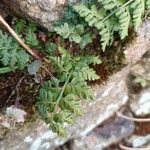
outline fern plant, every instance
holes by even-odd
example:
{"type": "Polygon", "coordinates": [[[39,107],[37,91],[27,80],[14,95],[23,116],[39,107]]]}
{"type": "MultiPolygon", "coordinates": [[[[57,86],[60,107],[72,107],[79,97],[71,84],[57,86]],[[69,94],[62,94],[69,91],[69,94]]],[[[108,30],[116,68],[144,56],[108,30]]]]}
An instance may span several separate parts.
{"type": "Polygon", "coordinates": [[[72,57],[69,53],[68,51],[63,48],[59,48],[59,51],[61,55],[60,57],[52,56],[50,56],[51,63],[52,63],[56,70],[56,72],[55,77],[51,77],[51,80],[47,81],[44,85],[40,91],[40,95],[37,104],[37,108],[41,116],[49,126],[52,131],[57,133],[61,136],[65,136],[66,132],[65,128],[66,124],[73,124],[74,120],[76,116],[80,116],[83,114],[80,102],[79,100],[84,99],[92,99],[94,98],[92,90],[87,84],[86,80],[95,80],[99,79],[99,77],[92,68],[89,67],[89,64],[99,64],[102,62],[101,61],[98,57],[94,56],[90,56],[88,55],[84,56],[72,57]]]}
{"type": "MultiPolygon", "coordinates": [[[[101,5],[103,7],[96,7],[95,2],[94,3],[94,4],[87,5],[83,4],[77,4],[73,7],[76,12],[88,23],[89,27],[93,27],[97,29],[101,38],[100,37],[100,42],[103,50],[112,43],[113,39],[113,36],[114,32],[119,32],[120,38],[123,39],[128,35],[128,31],[131,26],[137,30],[140,25],[141,24],[143,15],[145,11],[145,8],[150,8],[150,4],[149,0],[128,0],[130,1],[124,0],[97,0],[97,6],[101,5]]],[[[62,36],[62,32],[56,32],[59,34],[62,36]]],[[[80,39],[83,39],[82,35],[80,35],[80,39]]],[[[68,35],[67,39],[70,36],[68,35]]]]}

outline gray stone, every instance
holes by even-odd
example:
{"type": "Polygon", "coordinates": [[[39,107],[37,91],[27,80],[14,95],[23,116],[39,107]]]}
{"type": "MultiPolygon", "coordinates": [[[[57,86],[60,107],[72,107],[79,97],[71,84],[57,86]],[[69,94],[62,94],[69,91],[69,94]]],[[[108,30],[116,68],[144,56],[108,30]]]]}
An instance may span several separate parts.
{"type": "Polygon", "coordinates": [[[140,92],[139,93],[131,94],[130,99],[130,106],[131,110],[135,113],[136,116],[145,116],[150,115],[150,48],[149,50],[139,62],[131,67],[130,74],[131,74],[135,76],[139,76],[143,81],[144,79],[145,85],[145,89],[144,89],[140,92]]]}
{"type": "Polygon", "coordinates": [[[1,1],[0,2],[0,13],[4,18],[8,15],[8,11],[1,1]]]}
{"type": "Polygon", "coordinates": [[[130,74],[137,76],[139,76],[144,80],[146,81],[146,85],[149,86],[150,86],[150,47],[148,51],[145,55],[144,55],[142,59],[132,66],[130,70],[130,74]]]}
{"type": "Polygon", "coordinates": [[[150,88],[144,90],[140,93],[135,95],[133,95],[131,100],[130,101],[130,107],[137,117],[138,116],[145,116],[150,115],[150,88]]]}
{"type": "Polygon", "coordinates": [[[85,137],[82,137],[82,140],[81,138],[75,139],[72,148],[74,150],[102,150],[112,144],[119,142],[121,139],[126,137],[132,134],[134,130],[134,123],[125,119],[119,118],[117,118],[108,123],[96,128],[85,137]]]}
{"type": "Polygon", "coordinates": [[[147,146],[145,146],[145,145],[150,143],[150,134],[144,136],[140,136],[134,135],[130,137],[132,138],[130,138],[127,140],[126,140],[128,144],[132,145],[133,148],[141,148],[141,147],[146,149],[147,150],[148,150],[147,146]]]}
{"type": "Polygon", "coordinates": [[[150,25],[150,21],[148,20],[146,21],[145,21],[141,27],[137,32],[138,33],[137,36],[138,34],[137,38],[130,44],[126,46],[128,47],[126,47],[124,52],[125,54],[127,63],[134,63],[138,61],[138,59],[139,61],[142,55],[143,57],[143,53],[144,55],[146,51],[150,49],[150,31],[149,33],[150,25]]]}

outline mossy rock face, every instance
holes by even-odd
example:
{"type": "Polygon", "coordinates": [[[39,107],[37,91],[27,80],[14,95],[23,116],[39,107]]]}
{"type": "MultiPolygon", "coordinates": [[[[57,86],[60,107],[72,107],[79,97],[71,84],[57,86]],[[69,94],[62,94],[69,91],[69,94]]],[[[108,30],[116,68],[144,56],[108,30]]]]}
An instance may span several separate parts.
{"type": "Polygon", "coordinates": [[[77,2],[79,2],[79,0],[2,0],[2,2],[4,5],[6,7],[12,12],[17,15],[27,18],[29,20],[34,21],[43,27],[44,27],[49,30],[53,30],[52,26],[53,22],[59,20],[61,17],[63,9],[69,4],[73,4],[77,2]]]}

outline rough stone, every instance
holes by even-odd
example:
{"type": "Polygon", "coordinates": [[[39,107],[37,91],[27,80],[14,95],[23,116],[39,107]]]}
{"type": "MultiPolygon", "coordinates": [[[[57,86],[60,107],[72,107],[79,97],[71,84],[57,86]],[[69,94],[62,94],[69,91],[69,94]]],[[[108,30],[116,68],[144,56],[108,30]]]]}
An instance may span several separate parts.
{"type": "Polygon", "coordinates": [[[127,63],[134,63],[138,61],[139,59],[140,61],[141,56],[146,53],[147,49],[148,50],[150,46],[150,38],[149,40],[150,34],[149,30],[150,28],[150,21],[149,20],[145,21],[141,27],[137,32],[137,36],[138,35],[136,39],[124,49],[127,49],[124,51],[127,63]]]}
{"type": "Polygon", "coordinates": [[[130,100],[130,107],[137,117],[138,116],[145,116],[150,115],[150,88],[148,89],[143,90],[140,94],[137,94],[132,96],[132,100],[130,100]]]}
{"type": "Polygon", "coordinates": [[[144,136],[140,136],[134,135],[130,138],[127,140],[126,140],[128,144],[132,145],[133,148],[141,148],[141,147],[146,149],[147,150],[148,150],[148,147],[146,146],[145,145],[150,143],[150,134],[148,134],[144,136]]]}
{"type": "Polygon", "coordinates": [[[149,86],[150,86],[150,47],[148,51],[146,54],[145,53],[142,59],[132,66],[130,70],[130,74],[134,75],[137,76],[135,75],[139,76],[146,81],[146,85],[149,86]]]}
{"type": "Polygon", "coordinates": [[[52,30],[52,25],[54,21],[56,21],[61,18],[62,12],[66,5],[71,4],[75,4],[73,3],[80,1],[78,0],[2,0],[3,4],[15,14],[25,17],[30,20],[34,21],[44,27],[48,29],[48,30],[52,30]]]}
{"type": "Polygon", "coordinates": [[[137,64],[135,64],[131,67],[130,74],[134,75],[135,76],[139,76],[143,81],[144,79],[145,84],[145,88],[140,92],[139,93],[131,94],[130,99],[130,107],[137,117],[138,116],[145,116],[150,115],[150,48],[149,50],[137,64]]]}
{"type": "Polygon", "coordinates": [[[8,11],[5,7],[1,1],[0,2],[0,13],[4,18],[8,15],[8,11]]]}

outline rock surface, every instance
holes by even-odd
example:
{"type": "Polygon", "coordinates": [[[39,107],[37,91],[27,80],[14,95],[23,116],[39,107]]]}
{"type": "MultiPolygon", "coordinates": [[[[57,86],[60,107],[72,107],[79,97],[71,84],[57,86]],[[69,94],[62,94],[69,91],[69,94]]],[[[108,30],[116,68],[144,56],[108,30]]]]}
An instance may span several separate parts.
{"type": "Polygon", "coordinates": [[[114,118],[114,120],[112,120],[106,124],[102,125],[99,127],[97,127],[85,137],[82,137],[82,139],[78,138],[79,139],[74,140],[72,147],[73,147],[72,150],[102,150],[110,145],[114,143],[116,143],[121,140],[121,139],[126,137],[133,133],[134,129],[134,123],[131,121],[125,119],[119,118],[114,118]]]}
{"type": "Polygon", "coordinates": [[[0,14],[5,18],[6,17],[8,13],[5,7],[1,1],[0,2],[0,14]]]}
{"type": "Polygon", "coordinates": [[[131,67],[130,74],[134,75],[135,77],[136,84],[138,84],[144,87],[144,90],[140,91],[136,93],[132,93],[130,97],[130,107],[132,111],[133,111],[136,116],[146,116],[150,115],[150,48],[149,50],[139,62],[131,67]]]}
{"type": "Polygon", "coordinates": [[[79,1],[80,0],[2,0],[3,4],[10,10],[15,14],[25,17],[30,20],[34,21],[40,25],[48,29],[48,30],[52,30],[52,26],[53,22],[61,18],[62,12],[66,5],[75,3],[79,1]]]}
{"type": "Polygon", "coordinates": [[[145,116],[150,115],[150,88],[148,89],[143,90],[141,93],[140,93],[133,96],[132,97],[132,101],[130,101],[130,107],[136,116],[145,116]]]}
{"type": "Polygon", "coordinates": [[[134,135],[132,137],[127,140],[127,143],[131,145],[133,145],[131,146],[135,148],[139,148],[143,147],[144,148],[145,147],[146,149],[145,145],[150,143],[150,134],[144,136],[140,136],[134,135]]]}

